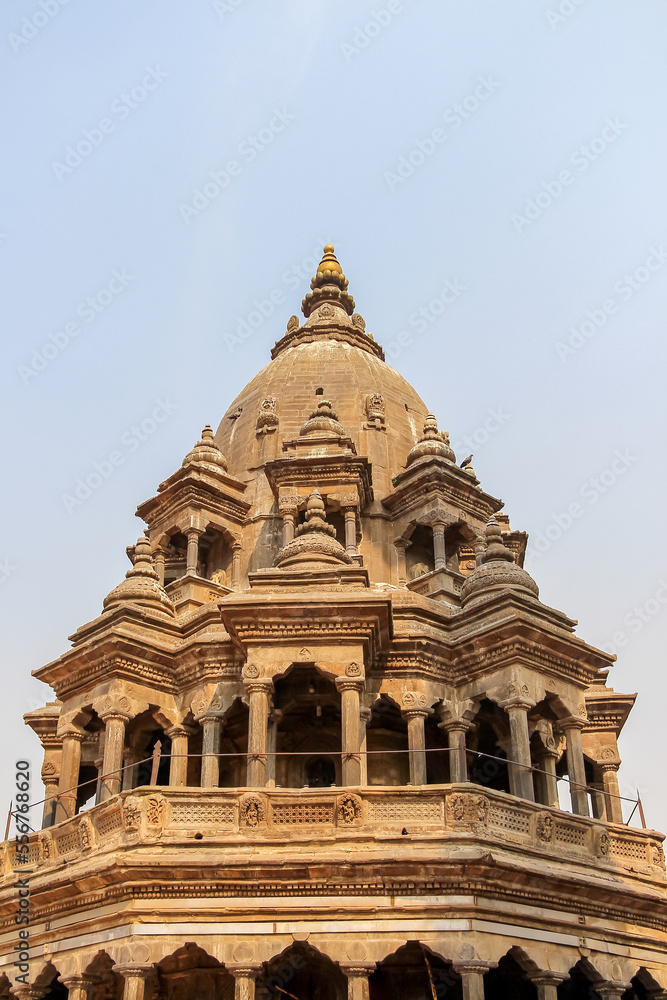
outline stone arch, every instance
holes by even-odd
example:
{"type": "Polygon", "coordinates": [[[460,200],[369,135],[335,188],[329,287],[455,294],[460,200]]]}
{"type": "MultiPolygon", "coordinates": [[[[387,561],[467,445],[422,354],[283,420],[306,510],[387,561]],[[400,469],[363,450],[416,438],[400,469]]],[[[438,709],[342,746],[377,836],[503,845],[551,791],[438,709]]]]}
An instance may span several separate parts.
{"type": "Polygon", "coordinates": [[[68,996],[68,990],[64,984],[60,979],[60,971],[54,966],[52,962],[48,962],[36,978],[33,985],[38,989],[43,992],[42,1000],[65,1000],[68,996]]]}
{"type": "Polygon", "coordinates": [[[150,784],[152,769],[152,754],[157,743],[161,743],[161,754],[156,785],[169,785],[171,741],[164,730],[170,727],[167,719],[158,712],[156,706],[151,705],[148,709],[135,716],[126,726],[125,747],[125,762],[134,765],[127,769],[123,783],[123,789],[138,787],[150,784]]]}
{"type": "Polygon", "coordinates": [[[509,755],[509,721],[505,712],[493,701],[487,697],[480,698],[474,721],[474,727],[467,736],[467,746],[469,751],[474,751],[469,760],[469,780],[476,784],[500,791],[510,792],[509,769],[505,761],[509,755]]]}
{"type": "Polygon", "coordinates": [[[401,713],[400,706],[393,696],[385,692],[376,699],[371,708],[371,715],[366,727],[367,768],[368,785],[406,785],[409,780],[408,730],[406,721],[401,713]]]}
{"type": "Polygon", "coordinates": [[[538,1000],[538,993],[536,987],[531,981],[523,960],[524,956],[520,949],[512,948],[503,956],[499,960],[497,966],[486,973],[484,981],[485,1000],[538,1000]]]}
{"type": "Polygon", "coordinates": [[[122,1000],[124,985],[123,977],[115,969],[115,963],[106,951],[101,949],[87,965],[84,970],[84,974],[96,977],[96,983],[90,995],[90,1000],[122,1000]]]}
{"type": "Polygon", "coordinates": [[[558,1000],[600,1000],[599,994],[595,992],[595,985],[604,982],[603,978],[588,959],[582,958],[568,971],[569,978],[560,984],[557,991],[558,1000]]]}
{"type": "Polygon", "coordinates": [[[280,953],[264,963],[257,983],[259,995],[269,1000],[284,1000],[286,991],[302,1000],[347,1000],[348,992],[348,981],[338,964],[318,949],[306,942],[295,942],[280,953]]]}
{"type": "Polygon", "coordinates": [[[407,542],[405,557],[406,561],[406,570],[407,580],[411,581],[434,571],[435,567],[435,561],[433,535],[433,529],[430,524],[422,523],[418,519],[410,522],[401,536],[402,540],[407,542]]]}
{"type": "Polygon", "coordinates": [[[647,1000],[647,998],[662,996],[664,990],[645,967],[641,967],[631,979],[631,988],[623,994],[622,1000],[647,1000]]]}
{"type": "Polygon", "coordinates": [[[342,764],[341,760],[342,742],[341,695],[331,677],[315,663],[295,663],[274,682],[273,706],[275,729],[275,782],[282,787],[302,787],[310,784],[307,773],[308,766],[315,758],[328,759],[334,771],[334,784],[342,784],[342,764]]]}
{"type": "Polygon", "coordinates": [[[461,978],[450,963],[430,947],[417,940],[409,940],[380,961],[369,978],[369,988],[370,1000],[421,1000],[432,997],[434,993],[437,998],[446,996],[448,1000],[463,1000],[461,978]]]}
{"type": "Polygon", "coordinates": [[[158,985],[158,994],[166,1000],[190,1000],[195,997],[199,1000],[233,1000],[235,988],[234,979],[225,966],[194,942],[187,943],[159,961],[156,966],[158,985]]]}
{"type": "Polygon", "coordinates": [[[12,984],[5,973],[1,973],[0,976],[0,1000],[10,1000],[10,989],[12,984]]]}

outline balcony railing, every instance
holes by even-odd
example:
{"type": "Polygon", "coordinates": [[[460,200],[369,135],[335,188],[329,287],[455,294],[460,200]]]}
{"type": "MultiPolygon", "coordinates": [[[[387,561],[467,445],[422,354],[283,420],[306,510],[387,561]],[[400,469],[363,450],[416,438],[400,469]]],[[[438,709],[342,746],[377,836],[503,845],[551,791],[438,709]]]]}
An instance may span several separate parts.
{"type": "Polygon", "coordinates": [[[422,839],[447,845],[457,842],[507,849],[665,881],[664,835],[578,816],[467,783],[416,787],[375,786],[359,788],[290,789],[142,787],[122,793],[71,818],[32,835],[20,864],[11,840],[2,845],[2,876],[12,879],[28,866],[45,871],[99,854],[157,842],[189,846],[249,842],[268,851],[284,842],[312,842],[321,839],[352,842],[372,836],[375,842],[390,841],[404,831],[413,839],[422,839]]]}

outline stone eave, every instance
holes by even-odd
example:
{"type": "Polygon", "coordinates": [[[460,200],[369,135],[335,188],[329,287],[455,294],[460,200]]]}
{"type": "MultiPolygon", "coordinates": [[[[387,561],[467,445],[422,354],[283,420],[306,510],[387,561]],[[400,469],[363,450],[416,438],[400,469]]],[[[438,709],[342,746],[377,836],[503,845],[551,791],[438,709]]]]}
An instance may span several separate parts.
{"type": "Polygon", "coordinates": [[[384,361],[385,357],[382,347],[359,327],[343,325],[336,323],[314,323],[310,325],[305,325],[288,332],[276,342],[271,351],[272,360],[285,350],[304,344],[308,344],[324,339],[328,339],[346,342],[369,353],[374,355],[384,361]]]}
{"type": "MultiPolygon", "coordinates": [[[[250,503],[228,491],[219,488],[202,477],[189,476],[181,481],[169,485],[165,491],[145,501],[138,506],[135,513],[152,528],[188,506],[202,507],[228,517],[241,525],[252,507],[250,503]]],[[[245,489],[247,484],[240,484],[245,489]]]]}
{"type": "Polygon", "coordinates": [[[503,501],[488,494],[475,485],[477,480],[471,481],[471,477],[452,463],[437,456],[427,456],[418,460],[407,470],[394,477],[395,489],[381,500],[382,505],[391,512],[394,518],[423,506],[428,499],[435,497],[485,523],[491,515],[505,506],[503,501]]]}
{"type": "Polygon", "coordinates": [[[310,457],[305,455],[283,457],[267,463],[264,468],[267,479],[276,499],[278,499],[280,487],[311,489],[316,483],[324,493],[328,484],[345,488],[359,488],[362,509],[373,501],[371,465],[367,457],[354,455],[331,455],[310,457]]]}
{"type": "Polygon", "coordinates": [[[76,693],[79,688],[86,689],[106,678],[121,678],[132,681],[140,681],[173,693],[174,686],[173,654],[171,650],[150,646],[143,637],[110,633],[86,645],[72,649],[47,665],[32,672],[33,676],[50,685],[61,700],[76,693]]]}
{"type": "Polygon", "coordinates": [[[180,638],[181,629],[177,618],[154,610],[149,606],[131,601],[124,601],[100,615],[97,619],[82,626],[68,638],[73,644],[74,648],[82,644],[104,639],[108,636],[137,636],[150,641],[153,645],[167,648],[180,638]]]}
{"type": "Polygon", "coordinates": [[[277,594],[267,603],[265,594],[239,596],[221,603],[219,607],[223,624],[241,651],[247,642],[256,645],[275,645],[282,641],[307,643],[314,646],[336,642],[342,645],[359,642],[369,645],[372,651],[386,646],[391,640],[393,632],[391,602],[385,598],[370,596],[366,590],[360,589],[341,593],[317,595],[303,591],[277,594]]]}
{"type": "Polygon", "coordinates": [[[60,702],[49,702],[45,706],[23,714],[24,723],[30,727],[39,738],[44,748],[60,745],[57,736],[57,729],[62,706],[60,702]]]}
{"type": "Polygon", "coordinates": [[[596,684],[586,694],[585,700],[588,718],[586,730],[591,732],[603,730],[612,731],[619,736],[635,703],[637,697],[637,693],[629,694],[619,693],[611,689],[602,689],[596,684]]]}

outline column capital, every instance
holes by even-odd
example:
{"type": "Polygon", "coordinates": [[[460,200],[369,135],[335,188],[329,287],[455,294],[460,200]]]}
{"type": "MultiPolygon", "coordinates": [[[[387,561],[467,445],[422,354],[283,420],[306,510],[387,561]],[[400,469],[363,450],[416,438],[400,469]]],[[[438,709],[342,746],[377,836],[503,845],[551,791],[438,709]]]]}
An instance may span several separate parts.
{"type": "Polygon", "coordinates": [[[125,978],[137,978],[146,980],[154,970],[154,965],[138,964],[114,965],[114,971],[119,973],[125,978]]]}
{"type": "Polygon", "coordinates": [[[589,721],[586,718],[572,715],[558,721],[563,730],[574,729],[583,730],[589,721]]]}
{"type": "Polygon", "coordinates": [[[118,708],[109,708],[109,709],[99,714],[99,718],[106,724],[110,721],[117,720],[121,721],[125,724],[130,721],[132,716],[129,713],[118,708]]]}
{"type": "Polygon", "coordinates": [[[193,537],[198,537],[205,533],[206,529],[201,527],[189,526],[183,530],[183,534],[188,538],[193,537]]]}
{"type": "Polygon", "coordinates": [[[601,761],[598,765],[601,769],[603,773],[606,772],[617,772],[619,769],[621,764],[620,760],[607,760],[601,761]]]}
{"type": "Polygon", "coordinates": [[[336,689],[340,692],[351,690],[362,691],[365,683],[364,678],[356,677],[340,676],[335,678],[335,683],[336,689]]]}
{"type": "Polygon", "coordinates": [[[255,979],[259,976],[262,970],[262,965],[240,964],[226,964],[225,967],[230,974],[236,978],[241,977],[255,979]]]}
{"type": "Polygon", "coordinates": [[[453,966],[454,971],[463,976],[477,973],[482,975],[488,971],[497,967],[499,963],[480,960],[464,960],[466,961],[454,962],[453,966]]]}
{"type": "Polygon", "coordinates": [[[180,724],[175,724],[164,731],[166,736],[167,736],[172,740],[180,738],[187,738],[191,733],[190,729],[180,724]]]}
{"type": "Polygon", "coordinates": [[[69,740],[82,743],[88,734],[82,730],[72,727],[68,727],[59,733],[58,736],[61,740],[69,740]]]}
{"type": "Polygon", "coordinates": [[[438,723],[438,729],[439,728],[447,732],[461,732],[465,733],[474,728],[474,724],[470,721],[460,718],[449,718],[438,723]]]}
{"type": "Polygon", "coordinates": [[[556,987],[569,978],[567,973],[560,973],[549,970],[541,970],[535,973],[526,973],[529,979],[536,987],[543,986],[552,986],[556,987]]]}
{"type": "Polygon", "coordinates": [[[412,543],[409,539],[399,538],[394,541],[394,544],[397,549],[405,551],[412,543]]]}
{"type": "Polygon", "coordinates": [[[341,963],[340,966],[342,972],[349,978],[355,978],[368,977],[375,971],[376,963],[360,963],[349,964],[341,963]]]}
{"type": "Polygon", "coordinates": [[[603,1000],[620,1000],[625,992],[632,989],[632,984],[608,981],[593,984],[596,993],[598,993],[603,1000]]]}
{"type": "Polygon", "coordinates": [[[504,711],[508,713],[513,709],[518,709],[527,712],[532,708],[535,707],[536,702],[531,699],[524,696],[513,696],[497,703],[504,711]]]}
{"type": "Polygon", "coordinates": [[[401,708],[401,715],[408,719],[421,717],[425,719],[433,712],[432,708],[421,706],[411,706],[413,707],[401,708]]]}
{"type": "Polygon", "coordinates": [[[245,688],[248,693],[251,694],[260,692],[269,695],[273,693],[274,689],[273,679],[269,678],[259,678],[255,679],[244,679],[243,682],[245,688]]]}
{"type": "Polygon", "coordinates": [[[60,976],[59,981],[69,990],[80,988],[86,990],[90,989],[101,980],[98,976],[91,974],[80,973],[67,976],[60,976]]]}

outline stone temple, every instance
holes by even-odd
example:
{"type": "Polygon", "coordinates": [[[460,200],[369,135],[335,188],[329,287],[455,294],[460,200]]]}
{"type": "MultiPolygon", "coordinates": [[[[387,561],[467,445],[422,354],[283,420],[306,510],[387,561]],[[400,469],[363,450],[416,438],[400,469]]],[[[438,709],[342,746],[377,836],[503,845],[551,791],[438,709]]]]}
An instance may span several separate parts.
{"type": "Polygon", "coordinates": [[[501,501],[486,491],[413,388],[389,365],[356,307],[330,244],[302,304],[303,321],[292,315],[267,364],[228,407],[215,434],[208,425],[179,468],[136,511],[147,527],[128,553],[133,567],[104,600],[100,616],[77,630],[67,653],[35,672],[56,698],[25,717],[43,747],[43,828],[2,846],[0,995],[29,1000],[299,1000],[507,1000],[635,1000],[667,996],[667,889],[661,833],[624,824],[632,806],[619,797],[617,740],[635,698],[607,686],[611,657],[576,636],[574,620],[540,602],[537,584],[523,568],[527,534],[511,528],[501,501]],[[16,920],[23,899],[30,903],[29,962],[16,920]]]}

